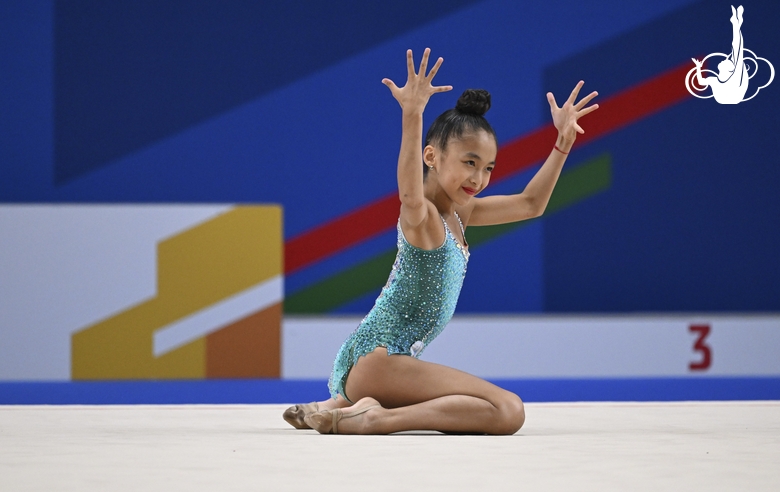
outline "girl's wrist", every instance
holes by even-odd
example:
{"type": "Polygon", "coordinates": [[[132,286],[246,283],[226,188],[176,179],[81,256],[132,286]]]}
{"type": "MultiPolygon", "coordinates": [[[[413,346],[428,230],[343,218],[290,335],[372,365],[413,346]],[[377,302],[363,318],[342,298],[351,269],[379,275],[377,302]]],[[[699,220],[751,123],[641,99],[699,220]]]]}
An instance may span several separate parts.
{"type": "Polygon", "coordinates": [[[559,134],[556,140],[554,147],[556,149],[563,153],[568,154],[573,146],[575,139],[569,139],[565,138],[562,134],[559,134]]]}
{"type": "Polygon", "coordinates": [[[411,117],[422,116],[424,111],[424,107],[418,108],[414,108],[402,107],[402,113],[404,117],[411,117]]]}
{"type": "Polygon", "coordinates": [[[418,125],[422,124],[423,118],[422,112],[411,112],[403,111],[402,121],[404,125],[418,125]]]}

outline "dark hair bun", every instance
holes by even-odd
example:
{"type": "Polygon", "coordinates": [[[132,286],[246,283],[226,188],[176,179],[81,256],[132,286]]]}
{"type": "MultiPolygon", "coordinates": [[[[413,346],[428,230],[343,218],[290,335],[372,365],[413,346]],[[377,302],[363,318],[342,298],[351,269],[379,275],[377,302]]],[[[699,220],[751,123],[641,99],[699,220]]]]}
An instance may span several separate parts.
{"type": "Polygon", "coordinates": [[[461,113],[479,116],[483,116],[491,107],[491,98],[490,93],[482,89],[466,89],[458,100],[455,109],[461,113]]]}

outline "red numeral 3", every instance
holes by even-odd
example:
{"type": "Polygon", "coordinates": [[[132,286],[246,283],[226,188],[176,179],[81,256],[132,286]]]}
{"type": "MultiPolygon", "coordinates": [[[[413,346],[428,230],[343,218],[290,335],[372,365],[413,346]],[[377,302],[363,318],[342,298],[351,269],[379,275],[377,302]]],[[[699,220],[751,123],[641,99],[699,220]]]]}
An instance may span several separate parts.
{"type": "Polygon", "coordinates": [[[698,362],[693,362],[689,363],[689,370],[706,370],[711,366],[712,358],[712,348],[704,342],[710,333],[710,325],[691,325],[688,330],[692,333],[698,333],[698,337],[695,342],[693,347],[694,351],[700,352],[702,356],[701,360],[698,362]]]}

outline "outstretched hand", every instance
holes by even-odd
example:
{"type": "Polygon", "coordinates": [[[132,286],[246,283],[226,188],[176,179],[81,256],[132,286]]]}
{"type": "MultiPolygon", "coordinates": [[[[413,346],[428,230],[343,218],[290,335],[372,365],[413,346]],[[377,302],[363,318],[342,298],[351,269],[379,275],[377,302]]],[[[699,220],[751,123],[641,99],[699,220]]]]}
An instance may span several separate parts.
{"type": "Polygon", "coordinates": [[[430,49],[426,48],[423,55],[419,69],[419,72],[415,73],[412,51],[407,49],[407,60],[408,78],[406,84],[400,88],[390,79],[385,78],[381,81],[390,89],[393,96],[399,103],[404,111],[415,112],[422,112],[432,94],[440,92],[444,92],[452,90],[452,86],[433,86],[432,81],[444,59],[440,57],[426,76],[426,72],[430,53],[430,49]]]}
{"type": "Polygon", "coordinates": [[[575,104],[576,99],[584,82],[580,81],[576,86],[562,107],[559,108],[551,91],[547,93],[547,99],[549,103],[554,124],[559,133],[566,141],[573,142],[576,138],[577,134],[583,134],[584,131],[578,122],[578,119],[598,109],[598,104],[585,107],[598,93],[594,91],[575,104]]]}

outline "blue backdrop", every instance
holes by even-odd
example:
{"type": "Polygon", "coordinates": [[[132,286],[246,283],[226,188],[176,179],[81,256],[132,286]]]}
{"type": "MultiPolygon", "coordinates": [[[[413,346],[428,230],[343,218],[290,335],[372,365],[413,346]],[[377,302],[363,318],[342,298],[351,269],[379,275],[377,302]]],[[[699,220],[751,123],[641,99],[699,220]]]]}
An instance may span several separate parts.
{"type": "MultiPolygon", "coordinates": [[[[393,192],[400,130],[399,107],[379,80],[387,76],[401,83],[405,75],[404,50],[411,47],[418,56],[427,45],[446,60],[436,81],[454,85],[455,91],[432,98],[425,122],[452,105],[463,88],[484,87],[493,93],[494,106],[488,114],[503,145],[549,123],[545,93],[550,90],[562,101],[579,78],[603,100],[707,53],[731,50],[730,3],[723,1],[660,0],[655,2],[502,1],[292,2],[181,0],[128,2],[13,0],[0,3],[0,203],[135,202],[280,202],[285,208],[285,237],[292,238],[393,192]]],[[[776,81],[752,100],[732,107],[692,97],[575,148],[566,166],[569,171],[605,153],[611,157],[610,187],[543,219],[476,247],[458,312],[555,312],[780,311],[780,195],[775,190],[780,174],[775,146],[780,98],[776,81]]],[[[386,251],[395,244],[392,230],[290,274],[286,286],[288,297],[386,251]]],[[[745,47],[780,64],[779,3],[767,0],[745,3],[745,47]]],[[[365,313],[377,293],[371,290],[329,311],[365,313]]],[[[518,192],[530,178],[533,168],[494,185],[493,193],[518,192]]]]}

